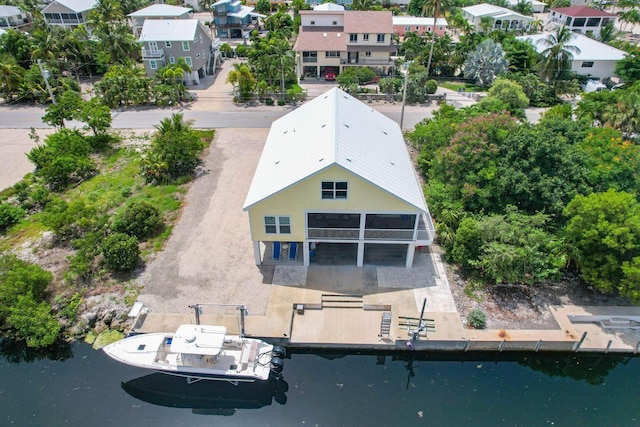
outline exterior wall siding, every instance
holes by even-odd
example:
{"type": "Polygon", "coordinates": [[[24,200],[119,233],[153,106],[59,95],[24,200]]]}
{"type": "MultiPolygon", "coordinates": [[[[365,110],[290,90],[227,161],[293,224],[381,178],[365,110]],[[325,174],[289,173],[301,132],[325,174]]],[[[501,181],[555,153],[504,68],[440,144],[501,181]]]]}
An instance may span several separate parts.
{"type": "Polygon", "coordinates": [[[306,212],[312,211],[359,212],[368,211],[417,213],[416,208],[392,195],[370,184],[364,180],[338,166],[335,165],[249,208],[249,215],[252,240],[257,241],[303,241],[305,237],[306,212]],[[348,181],[348,198],[344,200],[321,200],[321,181],[348,181]],[[266,234],[264,228],[264,219],[265,215],[286,216],[291,217],[291,234],[266,234]]]}

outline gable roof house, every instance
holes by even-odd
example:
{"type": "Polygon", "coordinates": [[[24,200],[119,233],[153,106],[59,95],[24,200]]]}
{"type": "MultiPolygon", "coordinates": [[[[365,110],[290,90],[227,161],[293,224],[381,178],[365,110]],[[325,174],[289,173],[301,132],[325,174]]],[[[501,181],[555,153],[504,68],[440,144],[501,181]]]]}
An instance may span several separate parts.
{"type": "Polygon", "coordinates": [[[53,26],[60,26],[66,29],[73,29],[81,25],[86,24],[89,12],[96,6],[97,0],[55,0],[43,8],[42,13],[47,24],[53,26]]]}
{"type": "Polygon", "coordinates": [[[523,3],[525,2],[530,4],[533,12],[536,13],[543,13],[544,9],[547,5],[547,4],[541,1],[535,0],[506,0],[509,8],[515,8],[517,7],[519,3],[523,3]]]}
{"type": "Polygon", "coordinates": [[[463,16],[477,31],[482,30],[482,22],[483,18],[490,18],[492,21],[492,28],[496,30],[515,31],[527,31],[535,18],[523,15],[509,9],[485,3],[476,5],[462,8],[463,16]]]}
{"type": "MultiPolygon", "coordinates": [[[[626,53],[622,51],[578,33],[573,33],[571,40],[566,44],[575,46],[581,51],[573,53],[573,58],[571,62],[571,71],[575,72],[582,75],[589,76],[599,79],[605,79],[615,75],[614,71],[617,62],[625,57],[626,53]]],[[[540,41],[548,37],[549,33],[540,33],[542,34],[528,35],[517,37],[519,39],[531,41],[538,53],[541,53],[548,47],[540,41]]]]}
{"type": "Polygon", "coordinates": [[[416,246],[431,245],[434,237],[434,229],[422,190],[398,124],[340,89],[334,88],[273,122],[247,196],[244,209],[248,214],[256,264],[261,265],[270,255],[275,259],[295,259],[301,251],[305,267],[310,264],[314,249],[330,251],[337,244],[353,249],[351,263],[363,267],[369,253],[385,245],[406,249],[403,254],[405,267],[411,268],[416,246]],[[265,259],[261,254],[261,241],[265,247],[265,259]]]}
{"type": "Polygon", "coordinates": [[[7,5],[0,5],[0,29],[19,29],[29,25],[31,22],[31,16],[15,6],[7,5]]]}
{"type": "Polygon", "coordinates": [[[393,32],[400,37],[403,38],[407,32],[412,32],[422,36],[435,31],[436,36],[444,36],[448,26],[448,24],[445,18],[437,18],[437,25],[434,26],[434,17],[395,16],[392,17],[393,27],[393,32]]]}
{"type": "Polygon", "coordinates": [[[573,7],[557,8],[551,9],[547,22],[547,27],[552,28],[560,26],[566,26],[572,31],[588,35],[599,36],[601,29],[609,23],[615,24],[617,15],[586,6],[571,6],[573,7]]]}
{"type": "Polygon", "coordinates": [[[293,49],[296,53],[296,71],[299,78],[307,76],[321,76],[328,66],[341,73],[346,67],[368,66],[378,69],[380,73],[387,74],[393,65],[391,56],[396,50],[392,40],[393,26],[392,12],[388,11],[346,11],[340,6],[327,7],[323,5],[317,7],[312,11],[300,10],[301,24],[299,33],[293,49]]]}
{"type": "Polygon", "coordinates": [[[145,20],[148,19],[190,19],[192,16],[192,10],[189,8],[175,6],[163,4],[154,4],[127,15],[129,19],[129,23],[135,36],[139,36],[145,20]]]}
{"type": "Polygon", "coordinates": [[[197,19],[174,19],[166,20],[146,19],[144,23],[138,42],[142,43],[142,57],[147,75],[152,77],[158,69],[168,64],[177,63],[179,57],[183,57],[192,71],[185,74],[184,78],[187,84],[199,84],[201,78],[207,75],[214,75],[220,63],[219,39],[213,39],[204,25],[197,19]]]}

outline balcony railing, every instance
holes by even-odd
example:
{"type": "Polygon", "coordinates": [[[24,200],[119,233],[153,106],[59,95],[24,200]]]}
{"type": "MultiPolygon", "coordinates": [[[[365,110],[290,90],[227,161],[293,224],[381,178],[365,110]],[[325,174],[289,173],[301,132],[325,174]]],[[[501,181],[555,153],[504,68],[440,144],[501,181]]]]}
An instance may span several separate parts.
{"type": "Polygon", "coordinates": [[[374,59],[366,58],[364,59],[358,59],[360,60],[352,59],[341,59],[341,64],[344,65],[382,65],[384,66],[393,65],[393,60],[389,59],[374,59]]]}
{"type": "Polygon", "coordinates": [[[145,59],[156,59],[164,57],[164,53],[163,49],[157,49],[153,50],[147,49],[142,49],[142,58],[145,59]]]}
{"type": "Polygon", "coordinates": [[[359,238],[359,228],[352,229],[344,228],[308,228],[308,237],[311,239],[333,239],[356,240],[359,238]]]}
{"type": "Polygon", "coordinates": [[[82,21],[76,18],[67,19],[53,18],[47,18],[47,23],[52,24],[60,24],[71,25],[75,25],[83,23],[82,21]]]}
{"type": "Polygon", "coordinates": [[[317,63],[317,57],[303,57],[303,63],[317,63]]]}
{"type": "MultiPolygon", "coordinates": [[[[308,228],[308,238],[319,240],[359,240],[360,229],[331,228],[308,228]]],[[[400,241],[413,241],[414,233],[414,229],[365,229],[364,240],[377,240],[400,241]]],[[[432,241],[432,233],[425,228],[422,230],[418,230],[418,241],[432,241]]]]}

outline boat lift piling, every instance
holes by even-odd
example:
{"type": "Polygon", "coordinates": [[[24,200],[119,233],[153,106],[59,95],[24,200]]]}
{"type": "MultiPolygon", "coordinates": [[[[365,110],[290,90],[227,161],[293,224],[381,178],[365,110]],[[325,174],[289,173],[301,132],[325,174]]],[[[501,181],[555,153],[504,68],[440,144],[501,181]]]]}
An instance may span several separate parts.
{"type": "Polygon", "coordinates": [[[242,304],[228,304],[206,303],[200,303],[196,304],[188,305],[188,307],[194,310],[195,315],[196,325],[200,325],[200,316],[202,313],[202,306],[219,307],[233,307],[240,312],[240,336],[243,337],[245,336],[245,316],[249,314],[246,306],[242,304]]]}

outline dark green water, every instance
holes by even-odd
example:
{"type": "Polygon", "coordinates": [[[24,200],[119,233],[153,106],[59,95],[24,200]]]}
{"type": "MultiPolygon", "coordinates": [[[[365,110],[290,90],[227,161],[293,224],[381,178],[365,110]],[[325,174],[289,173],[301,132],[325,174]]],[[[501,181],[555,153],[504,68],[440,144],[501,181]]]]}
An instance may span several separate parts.
{"type": "Polygon", "coordinates": [[[467,355],[467,361],[443,360],[443,356],[435,355],[420,361],[394,360],[394,356],[293,354],[286,362],[284,374],[287,385],[255,384],[240,387],[214,382],[201,382],[187,386],[183,380],[132,368],[115,362],[84,344],[77,344],[61,352],[62,358],[72,356],[63,361],[39,359],[29,362],[11,363],[5,359],[10,352],[4,347],[5,358],[0,359],[0,426],[172,426],[400,426],[640,426],[640,358],[548,355],[544,356],[467,355]]]}

